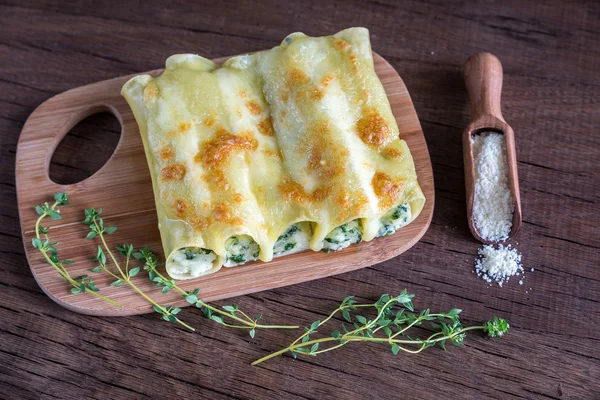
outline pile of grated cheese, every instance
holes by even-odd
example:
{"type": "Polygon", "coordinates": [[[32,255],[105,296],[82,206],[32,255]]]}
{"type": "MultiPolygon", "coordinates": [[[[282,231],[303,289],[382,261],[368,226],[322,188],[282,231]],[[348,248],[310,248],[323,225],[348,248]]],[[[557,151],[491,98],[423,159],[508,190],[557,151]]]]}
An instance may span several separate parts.
{"type": "Polygon", "coordinates": [[[505,138],[503,134],[492,132],[484,132],[472,137],[472,143],[474,162],[474,170],[475,176],[473,214],[475,225],[482,238],[495,242],[506,240],[510,234],[514,209],[514,204],[509,185],[505,138]]]}
{"type": "Polygon", "coordinates": [[[494,281],[501,287],[504,282],[508,281],[511,276],[523,274],[519,284],[523,285],[524,271],[521,261],[521,255],[509,245],[505,247],[499,244],[497,248],[491,245],[485,245],[477,251],[480,257],[476,260],[475,269],[477,276],[481,277],[490,284],[494,281]]]}

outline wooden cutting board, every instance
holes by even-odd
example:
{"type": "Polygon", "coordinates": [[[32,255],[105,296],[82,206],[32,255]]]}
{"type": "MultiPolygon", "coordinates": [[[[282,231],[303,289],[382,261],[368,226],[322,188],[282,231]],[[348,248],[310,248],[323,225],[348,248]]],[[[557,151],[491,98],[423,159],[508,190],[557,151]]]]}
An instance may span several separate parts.
{"type": "MultiPolygon", "coordinates": [[[[84,238],[89,229],[81,224],[84,208],[103,208],[106,225],[118,225],[117,232],[109,237],[111,247],[127,242],[139,247],[150,244],[159,257],[163,257],[150,177],[137,125],[129,107],[120,94],[121,87],[132,75],[87,85],[56,95],[39,106],[26,121],[19,140],[16,159],[16,182],[21,228],[28,262],[35,279],[47,295],[62,306],[80,313],[106,316],[138,314],[152,312],[150,305],[127,286],[111,287],[107,285],[112,279],[106,273],[90,273],[94,264],[88,259],[95,254],[98,242],[84,238]],[[56,184],[49,179],[49,167],[52,156],[62,138],[81,120],[93,114],[109,111],[121,122],[122,133],[114,153],[102,168],[86,180],[70,185],[56,184]],[[66,191],[70,198],[70,205],[60,208],[64,219],[51,222],[50,238],[60,242],[58,246],[60,257],[76,261],[69,268],[72,277],[91,274],[103,294],[122,304],[121,309],[87,294],[70,295],[70,287],[31,245],[36,218],[34,206],[51,200],[54,192],[66,191]]],[[[434,185],[430,160],[424,135],[407,89],[397,72],[380,56],[374,53],[375,69],[385,88],[399,127],[400,137],[407,142],[413,156],[420,185],[427,199],[423,211],[413,223],[392,235],[353,245],[342,251],[328,254],[308,251],[275,259],[270,263],[255,262],[233,268],[223,268],[214,274],[179,283],[184,290],[200,289],[200,297],[207,301],[227,298],[307,281],[366,267],[399,255],[414,245],[425,233],[431,221],[434,203],[434,185]]],[[[150,283],[144,271],[135,278],[142,289],[161,304],[181,306],[190,305],[173,292],[164,295],[150,283]]],[[[155,70],[147,73],[158,76],[163,70],[155,70]]]]}

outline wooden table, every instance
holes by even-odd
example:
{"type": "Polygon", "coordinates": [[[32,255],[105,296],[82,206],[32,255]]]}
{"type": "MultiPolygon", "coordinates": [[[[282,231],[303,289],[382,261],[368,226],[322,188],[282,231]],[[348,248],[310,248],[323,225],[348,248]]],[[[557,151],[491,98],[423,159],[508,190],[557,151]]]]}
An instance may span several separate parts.
{"type": "MultiPolygon", "coordinates": [[[[262,4],[213,2],[201,5],[146,2],[143,11],[130,2],[36,1],[7,1],[0,10],[0,399],[59,398],[79,399],[176,398],[263,398],[286,399],[507,398],[600,399],[600,170],[600,8],[597,2],[491,2],[471,3],[420,1],[398,6],[393,1],[324,1],[308,4],[268,1],[262,4]],[[158,321],[157,315],[115,318],[81,316],[59,307],[43,294],[30,273],[23,253],[14,186],[15,147],[24,121],[37,105],[53,95],[76,86],[162,66],[165,58],[176,52],[195,52],[212,58],[276,46],[287,33],[300,30],[312,35],[326,35],[356,24],[370,28],[373,47],[396,67],[408,86],[428,141],[436,179],[436,209],[430,230],[412,250],[389,262],[335,277],[234,299],[245,310],[290,324],[307,324],[324,316],[347,294],[374,301],[383,292],[396,293],[405,288],[417,295],[416,307],[438,310],[462,308],[464,321],[474,325],[496,314],[509,320],[512,329],[503,340],[488,340],[475,333],[466,339],[466,348],[431,349],[418,355],[392,355],[386,346],[356,344],[315,358],[281,357],[252,368],[248,363],[291,342],[293,332],[260,331],[253,341],[243,332],[223,328],[189,309],[186,320],[199,328],[198,335],[158,321]],[[481,51],[494,52],[504,64],[503,114],[515,130],[525,226],[513,244],[522,252],[527,273],[522,286],[514,279],[503,287],[489,286],[472,272],[478,244],[470,235],[466,224],[461,133],[470,118],[461,67],[468,56],[481,51]]],[[[119,123],[107,116],[95,116],[78,125],[59,147],[52,162],[52,178],[60,182],[73,182],[87,177],[106,162],[119,137],[119,123]]]]}

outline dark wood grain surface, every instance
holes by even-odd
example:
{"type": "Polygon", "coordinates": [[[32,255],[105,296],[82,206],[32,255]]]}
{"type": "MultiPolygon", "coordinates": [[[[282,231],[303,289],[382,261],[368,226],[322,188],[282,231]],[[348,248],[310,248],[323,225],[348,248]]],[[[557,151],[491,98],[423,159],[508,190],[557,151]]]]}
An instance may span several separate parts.
{"type": "MultiPolygon", "coordinates": [[[[600,164],[600,2],[541,2],[349,1],[339,2],[164,2],[2,1],[0,9],[0,399],[240,398],[309,399],[483,398],[600,399],[600,164]],[[294,30],[313,35],[328,35],[351,25],[370,28],[373,47],[399,70],[411,94],[430,148],[436,182],[436,206],[432,224],[422,241],[402,256],[376,266],[330,278],[234,299],[243,309],[264,314],[269,321],[304,325],[322,317],[349,293],[372,301],[384,292],[394,293],[406,288],[417,295],[416,307],[437,309],[462,308],[465,321],[474,325],[496,314],[509,320],[512,330],[503,340],[488,340],[474,333],[466,341],[467,348],[433,349],[415,356],[393,356],[385,346],[355,345],[314,358],[281,357],[252,368],[248,363],[289,343],[294,337],[292,332],[260,331],[254,340],[239,331],[223,328],[186,309],[187,320],[200,329],[194,335],[150,316],[101,318],[79,315],[60,308],[42,293],[29,271],[23,252],[16,203],[14,172],[15,148],[23,123],[36,106],[53,95],[84,84],[160,67],[170,53],[189,52],[215,57],[269,48],[294,30]],[[470,119],[461,66],[469,55],[482,51],[494,52],[504,64],[503,115],[515,131],[523,211],[524,227],[513,243],[522,253],[527,273],[522,287],[514,279],[502,287],[488,286],[472,272],[478,244],[470,235],[466,222],[461,133],[470,119]]],[[[74,182],[89,176],[106,161],[119,138],[118,122],[101,114],[88,119],[76,127],[55,153],[50,176],[58,182],[74,182]]]]}

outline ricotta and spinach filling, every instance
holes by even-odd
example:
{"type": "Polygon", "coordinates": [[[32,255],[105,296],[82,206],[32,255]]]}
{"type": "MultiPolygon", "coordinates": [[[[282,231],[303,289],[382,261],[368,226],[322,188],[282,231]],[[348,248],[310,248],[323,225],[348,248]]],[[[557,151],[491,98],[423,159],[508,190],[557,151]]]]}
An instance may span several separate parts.
{"type": "Polygon", "coordinates": [[[411,211],[409,203],[405,203],[397,206],[386,213],[380,220],[380,227],[377,233],[376,237],[386,236],[395,233],[399,229],[404,226],[408,224],[411,219],[411,211]]]}
{"type": "Polygon", "coordinates": [[[323,245],[322,250],[327,253],[344,249],[354,243],[359,243],[362,239],[362,232],[359,220],[354,220],[332,230],[325,238],[323,241],[323,245]]]}
{"type": "Polygon", "coordinates": [[[249,261],[257,261],[260,250],[258,243],[253,238],[248,235],[232,236],[226,241],[225,246],[226,253],[224,267],[230,267],[243,264],[249,261]]]}
{"type": "Polygon", "coordinates": [[[290,226],[283,234],[281,234],[275,243],[273,250],[273,254],[275,257],[282,256],[303,251],[309,248],[309,243],[312,233],[310,222],[300,222],[290,226]]]}
{"type": "MultiPolygon", "coordinates": [[[[333,251],[338,251],[362,240],[362,232],[359,220],[355,220],[340,226],[331,231],[325,238],[323,242],[323,251],[327,253],[333,251]]],[[[399,229],[408,224],[411,219],[411,211],[409,203],[404,203],[393,208],[380,219],[380,226],[376,237],[386,236],[394,233],[399,229]]]]}
{"type": "MultiPolygon", "coordinates": [[[[275,244],[273,250],[274,257],[282,256],[302,251],[308,249],[312,230],[309,222],[300,222],[290,226],[284,233],[280,235],[275,244]]],[[[257,261],[260,249],[259,245],[248,235],[230,237],[226,243],[226,260],[223,266],[230,267],[240,265],[250,261],[257,261]]]]}
{"type": "MultiPolygon", "coordinates": [[[[171,257],[171,274],[197,276],[206,272],[213,268],[213,263],[217,257],[213,251],[197,247],[188,247],[177,250],[171,257]]],[[[273,252],[274,258],[303,251],[309,248],[309,242],[312,235],[311,223],[307,222],[300,222],[290,226],[282,233],[274,244],[273,252]]],[[[224,266],[229,267],[235,266],[258,260],[260,248],[257,242],[247,235],[232,236],[225,242],[226,253],[224,266]]],[[[327,253],[341,250],[362,240],[362,232],[360,223],[358,219],[335,228],[324,238],[322,250],[327,253]]],[[[387,236],[394,233],[399,229],[408,224],[411,219],[411,211],[409,203],[405,203],[394,207],[380,219],[380,227],[377,233],[377,237],[387,236]]]]}
{"type": "Polygon", "coordinates": [[[207,249],[196,247],[184,247],[172,253],[170,260],[170,273],[175,275],[198,276],[212,269],[213,267],[213,263],[217,257],[213,251],[207,249]]]}

